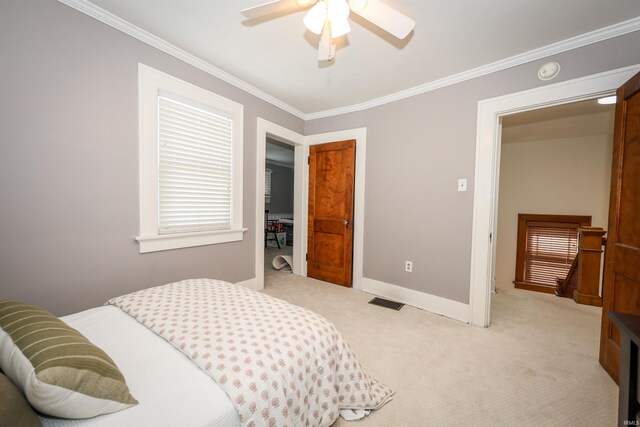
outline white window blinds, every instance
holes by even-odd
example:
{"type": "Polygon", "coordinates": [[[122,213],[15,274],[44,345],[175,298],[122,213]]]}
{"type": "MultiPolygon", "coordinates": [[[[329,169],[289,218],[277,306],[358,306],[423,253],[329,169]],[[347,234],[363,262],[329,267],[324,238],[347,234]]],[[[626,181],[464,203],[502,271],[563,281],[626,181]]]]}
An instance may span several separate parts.
{"type": "Polygon", "coordinates": [[[271,180],[272,170],[267,168],[266,170],[265,168],[265,201],[266,203],[270,203],[271,191],[271,180]]]}
{"type": "Polygon", "coordinates": [[[217,113],[206,107],[201,107],[159,95],[158,100],[158,198],[158,234],[181,232],[230,229],[232,220],[232,120],[224,115],[217,113]]]}
{"type": "Polygon", "coordinates": [[[543,223],[529,222],[527,226],[527,234],[525,258],[525,271],[524,280],[529,283],[552,287],[556,287],[556,277],[565,278],[578,252],[577,242],[578,238],[578,224],[558,223],[543,223]]]}

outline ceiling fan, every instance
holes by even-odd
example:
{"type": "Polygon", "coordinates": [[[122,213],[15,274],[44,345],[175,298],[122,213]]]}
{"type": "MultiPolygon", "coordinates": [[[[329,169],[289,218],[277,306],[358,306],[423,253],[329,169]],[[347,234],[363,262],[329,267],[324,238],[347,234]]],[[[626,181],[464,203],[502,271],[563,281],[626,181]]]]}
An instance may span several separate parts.
{"type": "Polygon", "coordinates": [[[414,29],[415,21],[378,0],[277,0],[246,9],[241,12],[248,19],[255,19],[278,13],[291,11],[312,6],[303,19],[305,26],[312,32],[321,36],[319,46],[318,61],[330,61],[334,59],[336,46],[332,39],[345,35],[351,30],[348,19],[350,12],[355,13],[399,39],[403,39],[414,29]]]}

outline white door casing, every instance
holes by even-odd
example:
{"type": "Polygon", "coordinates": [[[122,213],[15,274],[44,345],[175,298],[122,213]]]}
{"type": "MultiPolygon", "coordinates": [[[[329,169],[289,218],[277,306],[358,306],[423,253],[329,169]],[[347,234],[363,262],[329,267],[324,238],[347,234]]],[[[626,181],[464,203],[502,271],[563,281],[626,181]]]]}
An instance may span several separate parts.
{"type": "MultiPolygon", "coordinates": [[[[362,289],[363,269],[364,231],[364,206],[365,202],[364,195],[365,184],[366,148],[366,140],[367,132],[366,128],[358,128],[346,130],[307,136],[305,138],[305,159],[309,154],[309,146],[338,141],[350,140],[352,139],[356,141],[355,177],[354,194],[353,235],[353,276],[352,287],[355,289],[362,289]]],[[[305,171],[304,175],[305,179],[304,191],[305,209],[303,213],[303,220],[305,248],[307,243],[308,217],[308,186],[309,170],[308,165],[305,161],[305,171]]],[[[306,276],[306,262],[304,268],[304,276],[306,276]]]]}
{"type": "Polygon", "coordinates": [[[255,282],[251,287],[257,290],[264,289],[264,244],[265,178],[266,144],[267,136],[294,146],[294,204],[293,213],[294,217],[293,264],[292,269],[294,274],[301,275],[306,268],[304,257],[306,250],[306,242],[303,235],[302,215],[306,202],[303,198],[304,175],[306,163],[304,141],[304,136],[295,132],[258,117],[257,121],[256,154],[256,191],[255,234],[255,282]]]}
{"type": "Polygon", "coordinates": [[[498,197],[498,172],[500,161],[500,117],[505,115],[614,94],[617,88],[640,70],[640,65],[631,66],[507,95],[478,102],[476,153],[475,170],[470,287],[469,323],[476,326],[487,327],[490,322],[490,298],[494,264],[492,255],[495,243],[489,241],[490,234],[495,232],[495,213],[498,197]]]}
{"type": "Polygon", "coordinates": [[[255,278],[246,282],[247,286],[257,290],[264,289],[264,217],[265,203],[264,199],[266,148],[266,136],[295,146],[294,185],[294,235],[293,274],[306,276],[306,269],[308,206],[308,164],[309,146],[336,141],[352,139],[356,139],[356,168],[354,194],[353,288],[360,289],[363,275],[363,247],[364,193],[366,146],[366,128],[362,128],[305,136],[258,117],[257,124],[256,151],[256,192],[255,278]]]}

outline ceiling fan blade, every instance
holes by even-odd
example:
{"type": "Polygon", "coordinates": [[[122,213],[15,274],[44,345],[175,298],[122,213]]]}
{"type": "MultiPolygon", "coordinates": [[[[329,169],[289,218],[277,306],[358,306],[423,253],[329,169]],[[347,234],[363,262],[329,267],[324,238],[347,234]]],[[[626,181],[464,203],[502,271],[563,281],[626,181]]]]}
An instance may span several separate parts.
{"type": "Polygon", "coordinates": [[[333,42],[329,25],[324,25],[323,29],[319,43],[318,50],[318,61],[331,61],[334,59],[335,55],[336,46],[333,42]]]}
{"type": "Polygon", "coordinates": [[[367,0],[366,5],[362,10],[351,10],[355,13],[366,19],[375,25],[386,31],[399,39],[404,39],[413,29],[415,25],[415,21],[407,16],[390,7],[378,0],[367,0]]]}
{"type": "Polygon", "coordinates": [[[277,13],[289,11],[311,4],[311,1],[285,0],[275,0],[277,1],[272,1],[253,7],[242,10],[240,13],[248,19],[255,19],[277,13]]]}

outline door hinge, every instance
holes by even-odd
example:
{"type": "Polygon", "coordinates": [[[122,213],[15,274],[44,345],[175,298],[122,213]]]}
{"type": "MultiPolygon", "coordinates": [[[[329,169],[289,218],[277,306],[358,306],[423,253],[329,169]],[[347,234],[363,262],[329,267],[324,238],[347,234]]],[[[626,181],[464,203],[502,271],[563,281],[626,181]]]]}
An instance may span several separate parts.
{"type": "Polygon", "coordinates": [[[492,233],[490,233],[489,238],[490,242],[492,242],[492,233]]]}
{"type": "Polygon", "coordinates": [[[308,254],[309,253],[305,254],[305,260],[308,261],[308,254]]]}
{"type": "Polygon", "coordinates": [[[308,156],[308,165],[310,165],[310,156],[308,156]]]}

